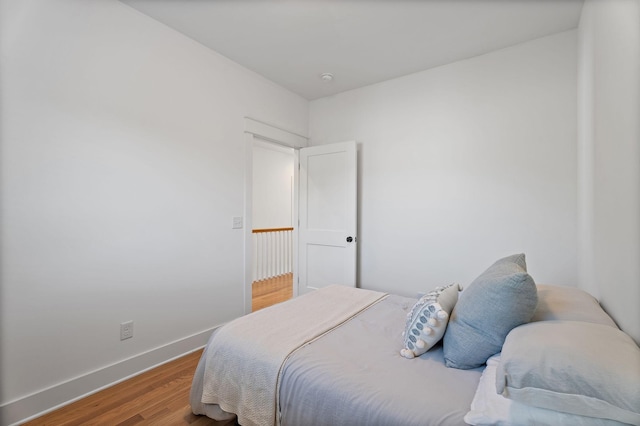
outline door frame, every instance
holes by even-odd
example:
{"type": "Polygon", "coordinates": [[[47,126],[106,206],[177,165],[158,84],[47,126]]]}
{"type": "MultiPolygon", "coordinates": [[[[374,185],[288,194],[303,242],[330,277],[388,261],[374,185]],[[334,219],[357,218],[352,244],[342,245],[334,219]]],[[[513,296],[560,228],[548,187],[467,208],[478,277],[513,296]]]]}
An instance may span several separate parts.
{"type": "Polygon", "coordinates": [[[298,288],[297,284],[298,278],[298,207],[299,149],[309,146],[309,138],[249,117],[244,117],[244,130],[245,136],[244,140],[245,160],[244,187],[244,266],[244,314],[250,313],[252,309],[253,257],[252,213],[253,201],[253,146],[255,138],[262,139],[272,143],[292,148],[294,149],[294,180],[293,223],[294,227],[293,236],[293,296],[298,296],[298,288]]]}

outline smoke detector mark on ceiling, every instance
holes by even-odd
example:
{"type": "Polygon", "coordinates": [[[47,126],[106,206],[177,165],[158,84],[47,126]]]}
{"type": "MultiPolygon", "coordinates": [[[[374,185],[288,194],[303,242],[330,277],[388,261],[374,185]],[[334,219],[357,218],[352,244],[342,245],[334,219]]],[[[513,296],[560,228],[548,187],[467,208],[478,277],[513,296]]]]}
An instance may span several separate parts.
{"type": "Polygon", "coordinates": [[[333,74],[331,73],[322,73],[320,76],[323,81],[327,83],[332,82],[334,78],[333,74]]]}

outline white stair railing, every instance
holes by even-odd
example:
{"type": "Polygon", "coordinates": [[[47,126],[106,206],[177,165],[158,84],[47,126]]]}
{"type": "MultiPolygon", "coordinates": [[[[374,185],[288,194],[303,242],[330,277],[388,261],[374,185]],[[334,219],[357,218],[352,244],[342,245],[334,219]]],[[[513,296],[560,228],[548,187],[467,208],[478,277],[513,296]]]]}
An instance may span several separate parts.
{"type": "Polygon", "coordinates": [[[259,281],[275,277],[292,272],[293,260],[293,227],[281,228],[253,229],[253,281],[259,281]]]}

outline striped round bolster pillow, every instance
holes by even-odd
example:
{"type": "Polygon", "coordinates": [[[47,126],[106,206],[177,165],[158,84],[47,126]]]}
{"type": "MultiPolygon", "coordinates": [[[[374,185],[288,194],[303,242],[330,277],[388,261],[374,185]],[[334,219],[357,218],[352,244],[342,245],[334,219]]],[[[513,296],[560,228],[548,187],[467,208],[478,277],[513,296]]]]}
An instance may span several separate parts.
{"type": "Polygon", "coordinates": [[[399,353],[404,357],[410,359],[423,354],[441,340],[445,332],[451,311],[453,310],[458,298],[458,293],[461,289],[458,284],[451,284],[445,287],[437,287],[432,291],[426,294],[419,299],[408,314],[404,334],[404,347],[399,353]]]}

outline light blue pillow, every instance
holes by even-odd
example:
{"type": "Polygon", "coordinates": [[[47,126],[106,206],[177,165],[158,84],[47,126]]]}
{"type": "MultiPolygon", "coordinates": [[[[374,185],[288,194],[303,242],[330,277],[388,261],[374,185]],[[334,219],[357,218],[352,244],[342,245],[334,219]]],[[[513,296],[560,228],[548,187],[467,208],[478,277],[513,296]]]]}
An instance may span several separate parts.
{"type": "Polygon", "coordinates": [[[535,282],[527,272],[524,254],[516,254],[497,261],[478,277],[459,295],[459,299],[452,312],[443,341],[444,360],[447,367],[470,369],[484,365],[488,358],[501,351],[506,336],[513,328],[530,321],[535,311],[538,299],[535,282]]]}

